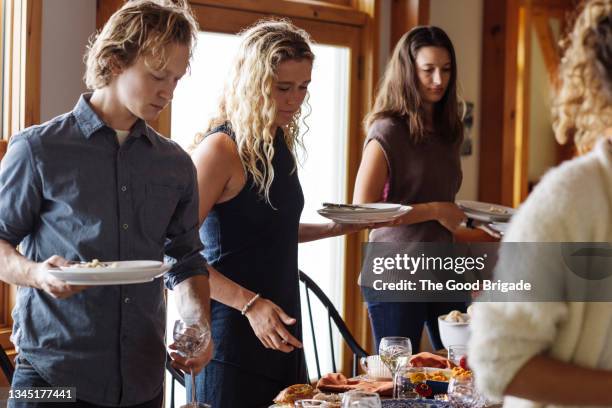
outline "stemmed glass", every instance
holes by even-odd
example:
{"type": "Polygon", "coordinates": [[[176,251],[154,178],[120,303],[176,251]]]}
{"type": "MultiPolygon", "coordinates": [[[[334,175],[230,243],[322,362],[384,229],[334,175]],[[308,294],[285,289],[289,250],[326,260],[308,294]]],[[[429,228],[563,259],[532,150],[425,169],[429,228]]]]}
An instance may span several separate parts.
{"type": "MultiPolygon", "coordinates": [[[[412,352],[412,346],[409,338],[403,337],[382,337],[379,347],[379,354],[382,361],[389,369],[391,372],[393,380],[394,379],[399,369],[408,365],[412,352]]],[[[393,394],[396,395],[396,382],[394,381],[394,389],[393,394]]]]}
{"type": "Polygon", "coordinates": [[[469,376],[453,377],[449,382],[448,391],[449,402],[454,406],[452,407],[465,408],[472,407],[479,408],[484,407],[486,403],[485,400],[476,389],[473,377],[469,376]]]}
{"type": "Polygon", "coordinates": [[[407,367],[400,367],[394,377],[394,389],[393,398],[398,399],[415,398],[420,399],[420,395],[415,391],[420,384],[426,383],[426,373],[423,367],[407,367]]]}
{"type": "MultiPolygon", "coordinates": [[[[173,338],[175,342],[176,349],[179,354],[187,358],[193,358],[201,351],[207,347],[211,338],[211,334],[209,326],[206,322],[176,320],[174,325],[173,334],[173,338]]],[[[199,405],[196,401],[196,395],[195,379],[193,369],[190,367],[190,374],[192,386],[191,391],[191,402],[180,408],[194,408],[206,406],[206,405],[199,405]]]]}
{"type": "Polygon", "coordinates": [[[344,393],[342,399],[342,408],[381,408],[382,404],[379,395],[375,393],[366,392],[354,390],[344,393]]]}

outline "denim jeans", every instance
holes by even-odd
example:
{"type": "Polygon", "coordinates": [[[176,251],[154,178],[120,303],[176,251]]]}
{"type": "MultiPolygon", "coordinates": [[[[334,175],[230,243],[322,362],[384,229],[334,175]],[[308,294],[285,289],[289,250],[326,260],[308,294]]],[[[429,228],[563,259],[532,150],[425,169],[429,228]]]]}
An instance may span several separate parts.
{"type": "Polygon", "coordinates": [[[467,304],[460,302],[429,302],[425,303],[413,302],[367,302],[368,309],[377,351],[382,338],[389,336],[399,336],[411,338],[413,354],[419,353],[420,349],[421,336],[424,324],[426,326],[432,346],[436,351],[443,348],[438,329],[438,316],[445,314],[452,310],[459,310],[464,312],[467,304]]]}
{"type": "MultiPolygon", "coordinates": [[[[20,387],[51,387],[34,369],[26,360],[18,356],[16,360],[16,367],[12,382],[11,387],[15,388],[20,387]]],[[[59,408],[63,406],[71,408],[103,408],[97,405],[78,400],[73,403],[49,402],[22,402],[15,400],[11,400],[8,405],[9,408],[59,408]]],[[[131,408],[161,408],[163,400],[163,390],[157,397],[150,401],[130,407],[131,408]]]]}
{"type": "MultiPolygon", "coordinates": [[[[274,398],[282,389],[291,384],[282,384],[268,378],[245,371],[240,368],[230,364],[212,360],[196,377],[196,397],[198,402],[210,403],[213,408],[266,408],[270,406],[274,398]]],[[[191,376],[185,375],[185,382],[188,402],[191,397],[191,376]]]]}

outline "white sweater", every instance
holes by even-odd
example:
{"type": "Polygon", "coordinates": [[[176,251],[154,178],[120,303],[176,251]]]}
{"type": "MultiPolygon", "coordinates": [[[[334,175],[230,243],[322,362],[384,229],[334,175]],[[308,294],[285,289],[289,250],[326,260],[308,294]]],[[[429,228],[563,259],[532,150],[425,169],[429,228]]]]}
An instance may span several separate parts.
{"type": "MultiPolygon", "coordinates": [[[[475,304],[471,326],[472,332],[469,347],[469,364],[474,370],[478,387],[490,398],[499,399],[519,369],[533,357],[542,353],[559,360],[587,367],[612,369],[612,339],[607,336],[612,320],[612,303],[546,302],[482,303],[475,304]]],[[[612,242],[612,142],[603,139],[592,152],[563,164],[547,173],[514,217],[504,240],[510,242],[612,242]]],[[[519,257],[508,259],[501,256],[499,262],[501,267],[538,275],[539,268],[534,267],[535,257],[519,257]]],[[[503,407],[524,408],[545,407],[541,404],[506,396],[503,407]]],[[[612,276],[597,282],[603,285],[612,285],[612,276]]],[[[550,373],[560,377],[564,373],[550,373]]]]}

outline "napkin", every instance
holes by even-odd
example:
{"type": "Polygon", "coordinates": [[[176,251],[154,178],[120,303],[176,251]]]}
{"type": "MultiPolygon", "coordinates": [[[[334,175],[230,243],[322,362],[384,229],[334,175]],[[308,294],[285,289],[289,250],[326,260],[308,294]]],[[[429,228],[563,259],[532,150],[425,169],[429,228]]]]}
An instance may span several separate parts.
{"type": "Polygon", "coordinates": [[[322,391],[331,392],[343,392],[351,390],[358,390],[368,392],[374,392],[384,396],[392,396],[393,386],[393,382],[389,380],[387,381],[375,381],[357,378],[353,379],[349,379],[341,373],[330,373],[321,378],[317,384],[317,388],[322,391]]]}

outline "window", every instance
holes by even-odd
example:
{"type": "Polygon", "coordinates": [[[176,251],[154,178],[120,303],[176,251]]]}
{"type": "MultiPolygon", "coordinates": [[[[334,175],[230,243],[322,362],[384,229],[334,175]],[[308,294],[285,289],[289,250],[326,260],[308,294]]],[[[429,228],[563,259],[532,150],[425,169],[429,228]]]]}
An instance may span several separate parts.
{"type": "MultiPolygon", "coordinates": [[[[297,167],[306,202],[301,221],[307,223],[327,222],[316,211],[324,201],[344,202],[347,192],[346,168],[348,145],[348,87],[350,54],[348,48],[328,45],[314,45],[313,50],[316,56],[309,92],[309,100],[312,110],[306,121],[308,128],[300,129],[304,137],[305,151],[299,158],[302,165],[297,167]]],[[[214,114],[227,72],[238,47],[239,38],[235,35],[203,32],[199,34],[198,44],[191,66],[191,72],[178,85],[174,95],[171,122],[173,139],[186,149],[192,144],[194,135],[205,128],[209,118],[214,114]]],[[[345,237],[339,237],[299,245],[299,267],[318,283],[336,305],[343,305],[344,261],[345,237]]],[[[307,346],[311,341],[311,332],[305,329],[304,340],[307,346]]],[[[326,353],[330,350],[320,350],[322,361],[330,361],[326,353]]],[[[322,319],[314,323],[324,329],[327,321],[322,319]]],[[[307,353],[310,362],[309,366],[314,367],[314,356],[307,353]]],[[[305,318],[306,308],[304,303],[302,309],[305,318]]],[[[331,372],[331,366],[321,368],[331,372]]],[[[341,354],[338,348],[334,355],[341,354]]],[[[174,318],[169,317],[167,321],[172,322],[174,318]]]]}

